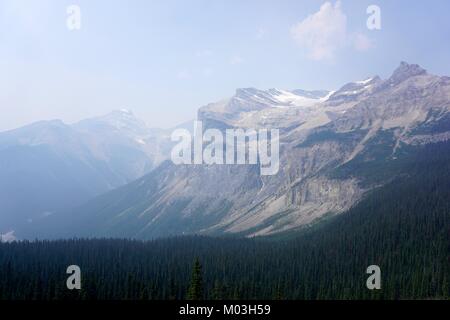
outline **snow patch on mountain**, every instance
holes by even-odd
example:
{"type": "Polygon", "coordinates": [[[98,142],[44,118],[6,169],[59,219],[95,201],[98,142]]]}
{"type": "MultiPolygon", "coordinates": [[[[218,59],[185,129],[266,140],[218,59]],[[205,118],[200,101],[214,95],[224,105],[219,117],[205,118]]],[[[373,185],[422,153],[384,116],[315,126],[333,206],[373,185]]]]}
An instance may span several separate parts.
{"type": "Polygon", "coordinates": [[[374,78],[372,77],[365,80],[357,81],[355,83],[362,85],[365,85],[371,82],[374,78]]]}
{"type": "Polygon", "coordinates": [[[273,89],[271,92],[276,100],[280,102],[280,105],[274,107],[294,106],[299,107],[309,107],[319,103],[326,100],[327,96],[318,98],[309,96],[296,94],[291,91],[287,91],[278,89],[273,89]]]}

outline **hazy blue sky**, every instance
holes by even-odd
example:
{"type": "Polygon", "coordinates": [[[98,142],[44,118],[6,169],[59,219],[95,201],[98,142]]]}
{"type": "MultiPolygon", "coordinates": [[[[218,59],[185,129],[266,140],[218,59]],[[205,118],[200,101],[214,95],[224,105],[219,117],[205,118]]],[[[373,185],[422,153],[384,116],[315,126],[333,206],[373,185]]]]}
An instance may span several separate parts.
{"type": "Polygon", "coordinates": [[[363,79],[375,74],[385,77],[403,60],[421,65],[432,73],[450,75],[450,1],[367,1],[361,0],[326,1],[202,0],[157,1],[43,0],[0,0],[0,131],[16,127],[36,120],[57,118],[70,122],[126,107],[154,127],[168,127],[195,117],[197,108],[207,103],[231,96],[237,87],[324,89],[334,89],[349,81],[363,79]],[[81,30],[71,31],[66,27],[67,5],[77,4],[81,10],[81,30]],[[381,7],[381,30],[369,30],[366,26],[367,14],[366,9],[371,3],[381,7]]]}

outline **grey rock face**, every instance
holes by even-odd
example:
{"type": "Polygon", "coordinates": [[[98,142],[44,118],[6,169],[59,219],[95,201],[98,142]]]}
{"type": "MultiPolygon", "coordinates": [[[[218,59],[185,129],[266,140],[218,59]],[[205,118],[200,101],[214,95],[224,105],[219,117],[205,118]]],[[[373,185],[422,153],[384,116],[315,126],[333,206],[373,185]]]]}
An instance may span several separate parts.
{"type": "MultiPolygon", "coordinates": [[[[430,75],[418,66],[402,63],[387,81],[376,77],[348,84],[332,94],[312,94],[308,96],[302,92],[247,89],[238,90],[233,98],[204,107],[199,110],[199,119],[205,122],[205,127],[280,128],[280,170],[275,176],[259,176],[258,166],[243,165],[179,166],[164,164],[128,188],[120,189],[123,200],[106,208],[101,216],[102,232],[96,235],[116,235],[126,229],[126,236],[146,238],[171,234],[196,233],[235,233],[249,236],[270,234],[290,230],[314,223],[327,215],[338,214],[348,209],[362,198],[366,192],[387,182],[394,177],[384,178],[372,173],[370,168],[388,166],[406,147],[448,140],[450,131],[450,78],[430,75]],[[125,203],[132,194],[148,194],[130,203],[125,203]],[[147,187],[150,180],[152,187],[147,187]]],[[[98,212],[88,205],[82,210],[95,217],[98,212]]]]}

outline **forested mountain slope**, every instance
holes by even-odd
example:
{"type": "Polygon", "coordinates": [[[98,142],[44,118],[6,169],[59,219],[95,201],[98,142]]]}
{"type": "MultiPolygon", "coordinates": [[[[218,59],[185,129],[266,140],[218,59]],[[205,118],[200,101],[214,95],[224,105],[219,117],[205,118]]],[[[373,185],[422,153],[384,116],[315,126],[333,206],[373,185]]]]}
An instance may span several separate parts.
{"type": "Polygon", "coordinates": [[[406,166],[408,170],[389,184],[374,190],[362,201],[344,214],[332,218],[310,228],[275,239],[247,239],[192,237],[182,237],[145,242],[130,240],[71,240],[0,243],[0,299],[181,299],[186,297],[193,262],[197,256],[203,267],[205,299],[256,299],[354,299],[446,299],[450,298],[449,284],[450,278],[450,146],[447,142],[424,146],[406,166]],[[66,269],[71,263],[81,266],[83,280],[82,291],[74,293],[65,289],[66,269]],[[366,267],[374,264],[381,267],[382,290],[369,291],[366,287],[366,267]]]}

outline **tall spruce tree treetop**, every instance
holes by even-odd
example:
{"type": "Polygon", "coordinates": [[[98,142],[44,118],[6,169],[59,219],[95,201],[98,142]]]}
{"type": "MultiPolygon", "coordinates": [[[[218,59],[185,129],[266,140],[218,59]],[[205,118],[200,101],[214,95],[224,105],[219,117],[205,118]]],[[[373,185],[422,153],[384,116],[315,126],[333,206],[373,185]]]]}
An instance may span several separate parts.
{"type": "Polygon", "coordinates": [[[188,300],[201,300],[203,297],[203,284],[202,271],[202,267],[198,258],[196,258],[193,268],[192,273],[191,282],[188,290],[187,297],[188,300]]]}

